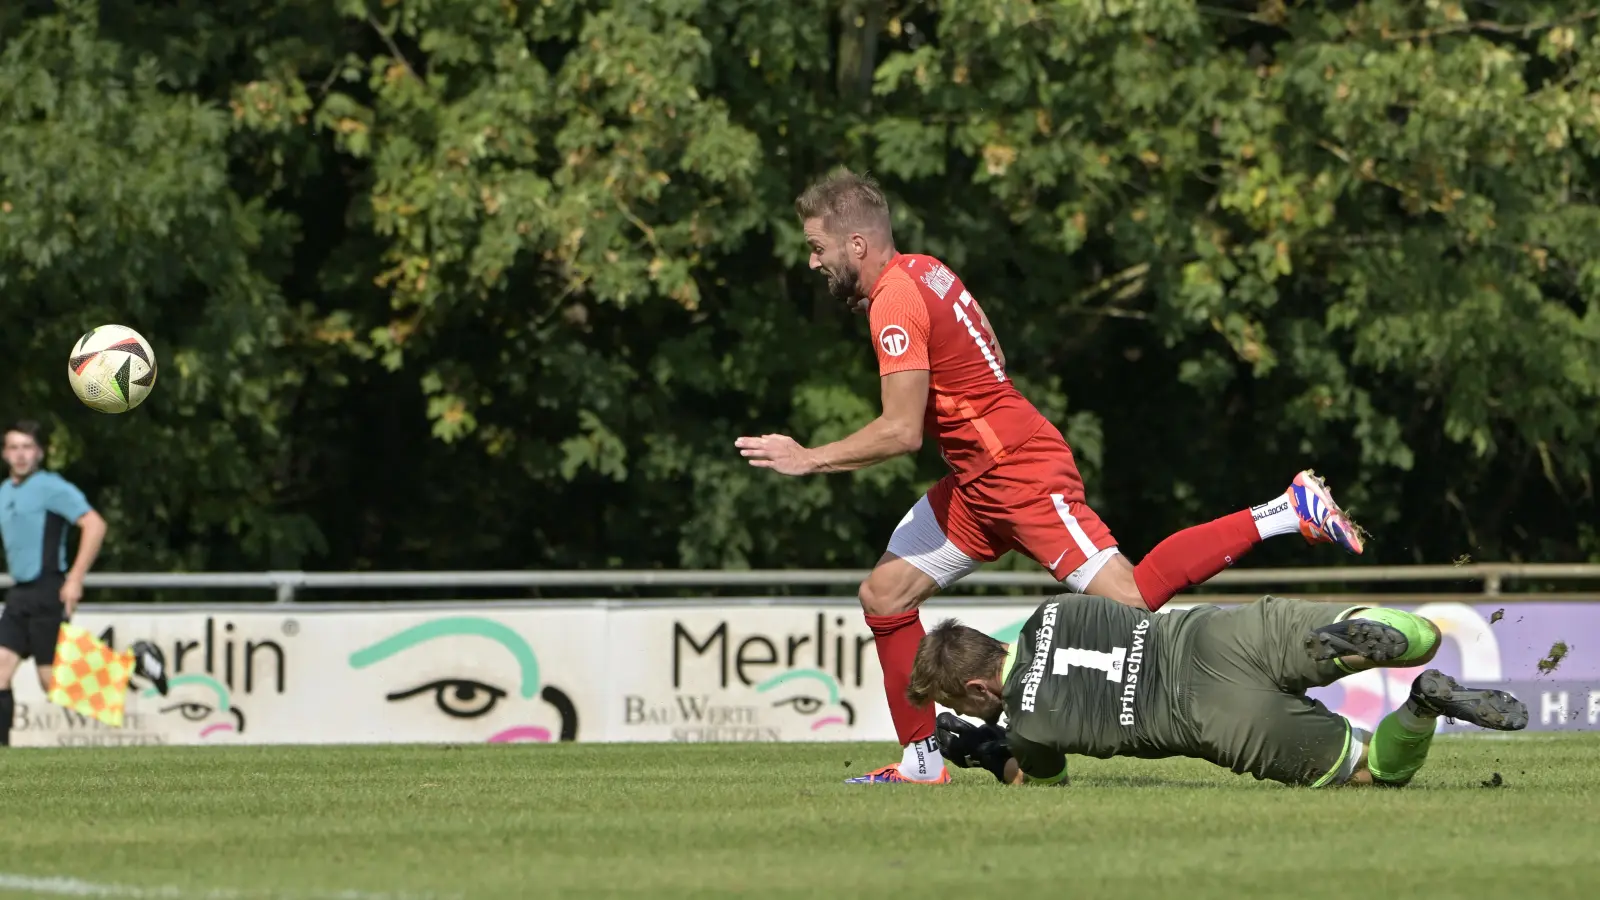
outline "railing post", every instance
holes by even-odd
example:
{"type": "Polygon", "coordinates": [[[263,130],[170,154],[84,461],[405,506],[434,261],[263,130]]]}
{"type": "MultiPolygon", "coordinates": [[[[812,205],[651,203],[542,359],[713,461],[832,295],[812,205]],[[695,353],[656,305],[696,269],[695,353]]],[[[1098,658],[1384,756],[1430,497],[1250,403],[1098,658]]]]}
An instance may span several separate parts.
{"type": "Polygon", "coordinates": [[[269,575],[275,583],[276,602],[280,604],[289,604],[295,601],[297,584],[301,579],[301,573],[295,572],[273,572],[269,575]]]}
{"type": "Polygon", "coordinates": [[[1496,572],[1491,572],[1485,577],[1484,584],[1484,594],[1487,596],[1497,596],[1501,593],[1502,583],[1502,577],[1500,573],[1496,572]]]}

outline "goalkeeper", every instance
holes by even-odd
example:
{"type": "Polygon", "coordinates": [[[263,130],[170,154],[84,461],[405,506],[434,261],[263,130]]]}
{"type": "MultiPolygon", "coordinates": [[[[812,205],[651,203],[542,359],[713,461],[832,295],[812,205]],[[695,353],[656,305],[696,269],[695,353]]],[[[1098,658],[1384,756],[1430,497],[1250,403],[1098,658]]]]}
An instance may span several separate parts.
{"type": "Polygon", "coordinates": [[[922,638],[914,662],[907,698],[920,708],[932,701],[989,723],[980,727],[948,713],[939,716],[937,736],[946,759],[962,767],[982,767],[1007,784],[1065,782],[1067,752],[1093,757],[1200,758],[1241,773],[1290,785],[1407,784],[1425,762],[1439,715],[1506,732],[1520,730],[1529,722],[1526,705],[1504,691],[1467,688],[1435,669],[1416,677],[1408,700],[1369,734],[1305,695],[1305,690],[1372,667],[1416,667],[1432,661],[1441,635],[1429,620],[1403,611],[1269,597],[1227,610],[1212,605],[1152,614],[1093,595],[1062,595],[1040,605],[1012,646],[948,619],[922,638]],[[996,726],[1003,711],[1007,727],[996,726]]]}

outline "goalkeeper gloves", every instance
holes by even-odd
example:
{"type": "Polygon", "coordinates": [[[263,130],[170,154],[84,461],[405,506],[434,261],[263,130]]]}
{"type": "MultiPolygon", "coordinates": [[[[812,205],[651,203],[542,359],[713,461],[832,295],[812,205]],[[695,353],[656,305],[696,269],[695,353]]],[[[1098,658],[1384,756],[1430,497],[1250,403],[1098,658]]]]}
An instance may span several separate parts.
{"type": "Polygon", "coordinates": [[[936,737],[944,758],[960,768],[978,767],[987,770],[1003,783],[1005,779],[1006,763],[1012,758],[1006,743],[1006,730],[990,724],[977,726],[954,714],[947,712],[939,715],[936,721],[936,737]]]}

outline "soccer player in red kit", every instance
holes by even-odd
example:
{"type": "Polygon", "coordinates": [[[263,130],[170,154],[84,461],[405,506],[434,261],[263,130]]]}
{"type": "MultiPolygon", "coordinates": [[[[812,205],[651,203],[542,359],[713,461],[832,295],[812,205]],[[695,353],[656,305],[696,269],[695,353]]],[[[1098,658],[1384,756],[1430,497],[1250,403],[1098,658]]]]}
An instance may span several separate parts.
{"type": "Polygon", "coordinates": [[[860,469],[919,449],[925,432],[933,436],[950,470],[902,519],[859,594],[881,663],[890,711],[904,752],[902,761],[848,781],[859,783],[947,783],[950,779],[934,737],[935,709],[913,707],[905,696],[912,665],[923,631],[917,607],[930,596],[1013,548],[1033,558],[1071,591],[1102,596],[1136,608],[1156,610],[1177,593],[1212,577],[1268,537],[1300,533],[1309,543],[1333,543],[1359,555],[1363,542],[1318,477],[1301,471],[1285,493],[1263,504],[1178,532],[1159,543],[1136,567],[1122,555],[1109,529],[1085,502],[1084,488],[1069,446],[1057,428],[1020,394],[1007,375],[1005,355],[983,310],[954,273],[935,258],[896,251],[886,198],[873,180],[842,170],[811,186],[795,203],[811,248],[810,267],[825,274],[831,294],[868,317],[881,372],[882,415],[851,436],[809,449],[785,435],[742,436],[735,444],[750,464],[793,476],[860,469]]]}

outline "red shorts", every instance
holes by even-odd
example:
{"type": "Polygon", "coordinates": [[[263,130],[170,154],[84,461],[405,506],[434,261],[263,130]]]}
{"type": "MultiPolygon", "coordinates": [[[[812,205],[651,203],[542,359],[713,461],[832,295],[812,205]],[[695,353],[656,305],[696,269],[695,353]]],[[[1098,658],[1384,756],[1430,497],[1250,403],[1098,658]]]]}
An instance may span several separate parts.
{"type": "MultiPolygon", "coordinates": [[[[890,541],[888,552],[907,560],[944,587],[1013,549],[1042,564],[1059,581],[1064,581],[1095,559],[1095,571],[1118,545],[1109,529],[1085,502],[1083,484],[1070,449],[1052,429],[1045,429],[1016,449],[999,464],[964,486],[953,473],[938,481],[900,523],[890,541]]],[[[1069,583],[1069,587],[1081,591],[1086,584],[1069,583]]]]}

